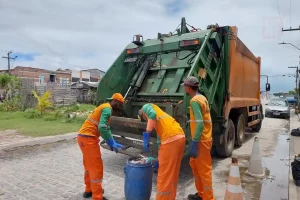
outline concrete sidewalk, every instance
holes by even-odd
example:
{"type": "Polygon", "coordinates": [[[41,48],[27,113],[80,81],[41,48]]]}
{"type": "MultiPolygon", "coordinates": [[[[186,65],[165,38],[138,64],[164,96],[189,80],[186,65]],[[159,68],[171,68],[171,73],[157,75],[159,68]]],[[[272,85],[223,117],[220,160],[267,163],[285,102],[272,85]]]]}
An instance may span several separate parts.
{"type": "MultiPolygon", "coordinates": [[[[290,135],[290,165],[291,167],[291,163],[294,159],[295,155],[296,155],[300,154],[300,137],[298,137],[290,135]]],[[[289,186],[289,200],[300,200],[300,187],[297,187],[293,181],[292,172],[291,168],[290,167],[289,186]]],[[[293,129],[300,127],[300,121],[297,115],[296,115],[293,110],[291,113],[290,122],[290,131],[293,129]]]]}
{"type": "Polygon", "coordinates": [[[0,143],[0,156],[2,152],[12,151],[21,148],[27,147],[31,147],[33,146],[46,144],[59,142],[66,141],[70,140],[75,139],[78,133],[76,132],[72,132],[74,133],[60,134],[62,135],[49,136],[32,138],[28,138],[9,143],[0,143]]]}

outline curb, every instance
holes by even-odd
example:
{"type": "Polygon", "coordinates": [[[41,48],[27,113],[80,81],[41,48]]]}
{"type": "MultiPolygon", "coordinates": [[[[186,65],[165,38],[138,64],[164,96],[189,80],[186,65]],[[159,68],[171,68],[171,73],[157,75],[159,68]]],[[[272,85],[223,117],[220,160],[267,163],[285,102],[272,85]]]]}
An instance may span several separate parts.
{"type": "Polygon", "coordinates": [[[37,146],[41,145],[54,143],[59,142],[72,140],[76,138],[78,133],[76,132],[72,132],[74,133],[70,133],[52,136],[39,137],[37,138],[25,139],[21,141],[15,143],[3,145],[0,146],[0,154],[6,152],[16,150],[22,148],[37,146]]]}
{"type": "MultiPolygon", "coordinates": [[[[290,135],[290,136],[289,149],[290,147],[289,156],[290,160],[289,171],[290,171],[289,176],[289,199],[298,199],[300,194],[300,187],[297,187],[294,182],[293,179],[292,175],[292,171],[290,167],[295,155],[300,153],[300,152],[296,152],[299,151],[299,148],[297,148],[300,144],[300,138],[295,136],[290,135]]],[[[297,128],[299,127],[300,123],[297,115],[293,112],[291,112],[290,123],[290,134],[291,134],[292,129],[297,128]]]]}

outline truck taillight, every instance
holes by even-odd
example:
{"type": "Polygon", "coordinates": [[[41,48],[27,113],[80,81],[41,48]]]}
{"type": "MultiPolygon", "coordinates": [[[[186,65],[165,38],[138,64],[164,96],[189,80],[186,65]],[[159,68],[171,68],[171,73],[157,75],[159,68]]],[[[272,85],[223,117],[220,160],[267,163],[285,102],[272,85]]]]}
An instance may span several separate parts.
{"type": "Polygon", "coordinates": [[[140,48],[134,48],[132,49],[127,49],[126,52],[128,54],[135,54],[140,53],[140,48]]]}
{"type": "Polygon", "coordinates": [[[179,47],[194,46],[199,45],[200,44],[200,40],[198,39],[194,39],[192,40],[183,40],[179,42],[179,47]]]}

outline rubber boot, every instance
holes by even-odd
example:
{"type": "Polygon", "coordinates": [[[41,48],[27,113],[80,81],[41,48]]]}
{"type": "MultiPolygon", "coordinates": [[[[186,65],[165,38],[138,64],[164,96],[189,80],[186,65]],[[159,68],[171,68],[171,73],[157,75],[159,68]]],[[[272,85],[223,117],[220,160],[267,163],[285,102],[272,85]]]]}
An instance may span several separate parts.
{"type": "Polygon", "coordinates": [[[92,196],[92,192],[84,192],[83,194],[83,198],[91,198],[92,196]]]}
{"type": "Polygon", "coordinates": [[[188,200],[202,200],[202,198],[198,195],[200,194],[197,193],[193,194],[189,194],[188,196],[188,200]]]}
{"type": "MultiPolygon", "coordinates": [[[[92,196],[92,192],[84,192],[83,195],[84,198],[91,198],[92,196]]],[[[103,200],[107,199],[104,197],[103,197],[103,200]]],[[[104,194],[104,188],[102,193],[104,194]]]]}

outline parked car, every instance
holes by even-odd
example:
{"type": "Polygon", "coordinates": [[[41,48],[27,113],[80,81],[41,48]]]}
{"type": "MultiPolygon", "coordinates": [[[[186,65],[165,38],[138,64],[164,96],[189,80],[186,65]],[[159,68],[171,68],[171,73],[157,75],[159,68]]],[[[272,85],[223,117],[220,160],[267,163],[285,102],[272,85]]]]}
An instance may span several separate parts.
{"type": "Polygon", "coordinates": [[[287,100],[286,99],[278,98],[274,98],[270,100],[269,103],[266,104],[265,111],[265,116],[268,117],[280,117],[288,119],[290,118],[290,108],[287,100]]]}

